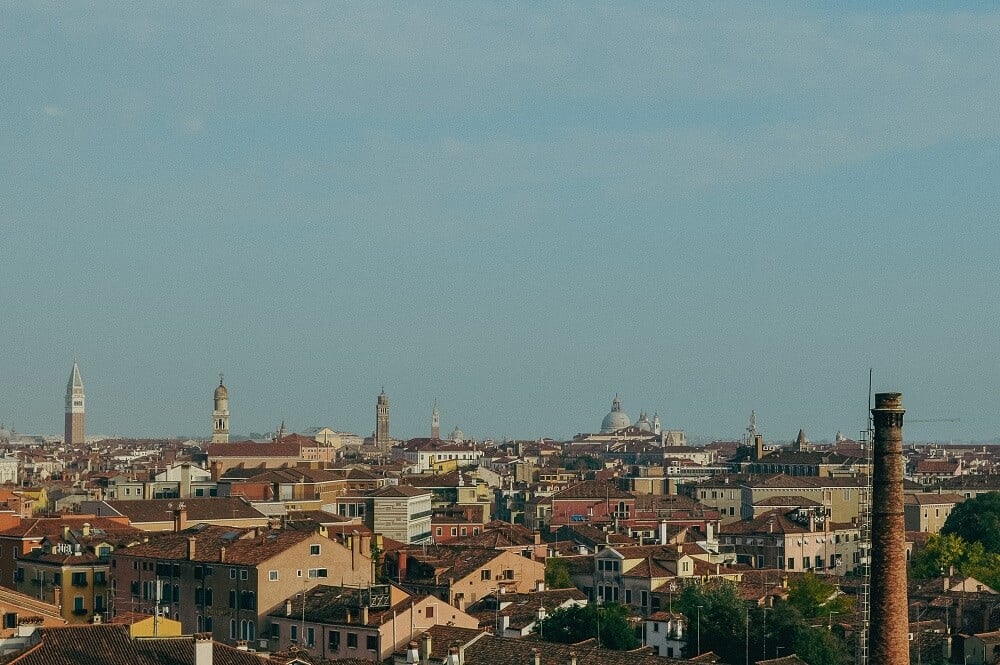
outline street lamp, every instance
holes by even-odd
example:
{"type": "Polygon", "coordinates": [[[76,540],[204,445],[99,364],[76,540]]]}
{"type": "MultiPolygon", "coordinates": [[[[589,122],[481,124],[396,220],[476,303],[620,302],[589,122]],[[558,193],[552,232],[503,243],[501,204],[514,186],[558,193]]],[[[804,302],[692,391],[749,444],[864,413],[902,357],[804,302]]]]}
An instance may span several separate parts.
{"type": "Polygon", "coordinates": [[[748,604],[746,610],[745,637],[745,665],[749,665],[749,615],[750,609],[748,604]]]}
{"type": "Polygon", "coordinates": [[[765,605],[761,608],[762,610],[762,653],[765,660],[767,659],[766,642],[766,620],[767,612],[770,608],[765,605]]]}
{"type": "Polygon", "coordinates": [[[698,605],[697,608],[697,655],[701,655],[701,634],[700,629],[701,615],[702,605],[698,605]]]}

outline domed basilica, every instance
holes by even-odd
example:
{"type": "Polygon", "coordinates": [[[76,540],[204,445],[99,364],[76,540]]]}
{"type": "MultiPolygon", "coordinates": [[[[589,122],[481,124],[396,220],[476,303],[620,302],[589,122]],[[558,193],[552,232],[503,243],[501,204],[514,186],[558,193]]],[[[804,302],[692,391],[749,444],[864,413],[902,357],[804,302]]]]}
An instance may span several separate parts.
{"type": "MultiPolygon", "coordinates": [[[[612,403],[612,410],[603,418],[600,434],[612,434],[620,430],[630,427],[632,424],[630,418],[623,410],[619,396],[618,397],[617,393],[612,403]]],[[[652,422],[646,413],[642,412],[636,426],[641,431],[659,435],[661,428],[659,416],[655,413],[652,422]]]]}

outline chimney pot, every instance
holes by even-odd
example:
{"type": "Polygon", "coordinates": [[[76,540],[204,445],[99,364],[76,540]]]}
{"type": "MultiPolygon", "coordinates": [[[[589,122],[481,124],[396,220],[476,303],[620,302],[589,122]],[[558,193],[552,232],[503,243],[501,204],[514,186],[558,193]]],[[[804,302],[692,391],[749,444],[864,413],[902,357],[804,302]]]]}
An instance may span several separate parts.
{"type": "Polygon", "coordinates": [[[425,665],[429,662],[432,651],[432,639],[430,634],[425,632],[422,636],[422,645],[421,662],[425,665]]]}
{"type": "Polygon", "coordinates": [[[198,633],[193,636],[194,642],[194,665],[213,665],[213,655],[214,648],[211,633],[198,633]]]}

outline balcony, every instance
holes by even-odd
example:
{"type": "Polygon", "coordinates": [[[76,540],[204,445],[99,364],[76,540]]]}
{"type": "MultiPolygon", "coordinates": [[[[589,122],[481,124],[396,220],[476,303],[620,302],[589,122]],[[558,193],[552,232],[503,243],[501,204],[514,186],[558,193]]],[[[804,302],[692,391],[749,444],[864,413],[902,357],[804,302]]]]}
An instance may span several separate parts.
{"type": "Polygon", "coordinates": [[[74,615],[79,616],[84,616],[88,614],[88,610],[85,608],[75,608],[72,612],[74,615]]]}
{"type": "Polygon", "coordinates": [[[74,579],[71,586],[84,588],[89,586],[87,579],[74,579]]]}

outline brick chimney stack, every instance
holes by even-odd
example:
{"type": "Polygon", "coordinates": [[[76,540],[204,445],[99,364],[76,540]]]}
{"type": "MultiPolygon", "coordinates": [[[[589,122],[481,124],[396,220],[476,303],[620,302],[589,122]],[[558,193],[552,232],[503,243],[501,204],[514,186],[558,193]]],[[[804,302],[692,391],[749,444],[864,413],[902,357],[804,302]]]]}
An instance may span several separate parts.
{"type": "Polygon", "coordinates": [[[873,421],[873,459],[871,527],[872,548],[871,553],[871,583],[870,662],[882,665],[909,665],[907,595],[907,580],[903,507],[903,461],[902,428],[904,411],[900,393],[877,393],[875,397],[875,407],[872,411],[873,421]]]}

